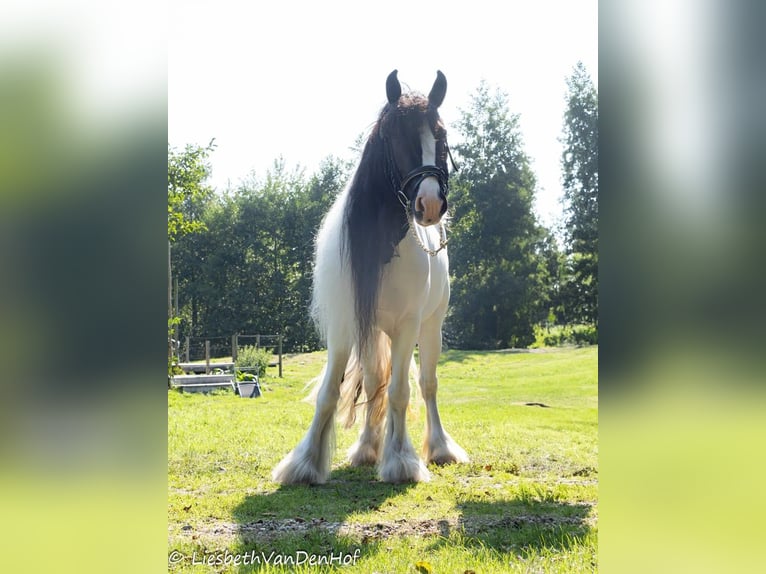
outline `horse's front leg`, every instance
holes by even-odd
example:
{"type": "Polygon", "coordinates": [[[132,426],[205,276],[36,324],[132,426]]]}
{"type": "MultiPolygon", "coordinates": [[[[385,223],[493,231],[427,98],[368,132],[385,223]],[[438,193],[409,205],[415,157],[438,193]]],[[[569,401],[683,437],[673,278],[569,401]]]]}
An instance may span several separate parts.
{"type": "Polygon", "coordinates": [[[437,406],[436,396],[438,385],[436,369],[442,346],[442,315],[435,315],[423,323],[420,333],[419,342],[420,374],[419,382],[422,395],[426,404],[427,412],[426,432],[423,445],[422,454],[427,463],[445,464],[456,462],[468,462],[468,457],[465,452],[450,436],[443,428],[437,406]]]}
{"type": "Polygon", "coordinates": [[[365,415],[364,423],[359,438],[348,451],[348,457],[352,466],[373,465],[378,462],[383,438],[383,421],[385,417],[386,398],[384,393],[390,378],[391,359],[390,342],[386,335],[379,331],[375,335],[376,341],[363,356],[363,383],[366,396],[365,415]]]}
{"type": "Polygon", "coordinates": [[[430,474],[414,450],[406,429],[406,416],[410,393],[408,373],[412,355],[419,328],[419,318],[413,317],[400,322],[396,331],[392,336],[392,366],[391,381],[388,391],[388,412],[383,452],[379,467],[379,476],[382,481],[395,483],[430,480],[430,474]]]}
{"type": "Polygon", "coordinates": [[[272,473],[273,480],[285,484],[324,484],[329,476],[331,459],[333,453],[334,423],[336,408],[339,396],[339,388],[349,355],[349,349],[345,347],[328,349],[328,365],[317,397],[316,408],[311,426],[303,439],[275,468],[272,473]]]}

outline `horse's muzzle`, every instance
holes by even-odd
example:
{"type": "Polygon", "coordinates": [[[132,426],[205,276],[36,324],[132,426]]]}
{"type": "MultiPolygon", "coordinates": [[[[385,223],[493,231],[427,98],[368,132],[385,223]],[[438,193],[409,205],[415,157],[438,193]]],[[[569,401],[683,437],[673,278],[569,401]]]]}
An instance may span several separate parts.
{"type": "Polygon", "coordinates": [[[413,202],[413,211],[417,224],[424,226],[429,226],[439,223],[446,212],[448,207],[447,200],[443,193],[439,192],[436,196],[419,194],[413,202]]]}
{"type": "Polygon", "coordinates": [[[447,212],[447,201],[448,177],[446,171],[434,165],[426,165],[413,169],[402,181],[400,195],[409,201],[409,208],[418,224],[425,226],[433,225],[439,223],[442,217],[447,212]]]}

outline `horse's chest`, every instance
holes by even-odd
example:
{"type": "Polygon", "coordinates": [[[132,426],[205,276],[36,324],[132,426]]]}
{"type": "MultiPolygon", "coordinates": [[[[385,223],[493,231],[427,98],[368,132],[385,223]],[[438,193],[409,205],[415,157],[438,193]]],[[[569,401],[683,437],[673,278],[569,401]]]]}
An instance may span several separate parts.
{"type": "Polygon", "coordinates": [[[435,308],[444,296],[448,275],[446,252],[434,257],[430,256],[411,242],[406,239],[399,244],[398,257],[394,257],[384,268],[378,302],[378,310],[396,314],[429,314],[429,309],[435,308]]]}

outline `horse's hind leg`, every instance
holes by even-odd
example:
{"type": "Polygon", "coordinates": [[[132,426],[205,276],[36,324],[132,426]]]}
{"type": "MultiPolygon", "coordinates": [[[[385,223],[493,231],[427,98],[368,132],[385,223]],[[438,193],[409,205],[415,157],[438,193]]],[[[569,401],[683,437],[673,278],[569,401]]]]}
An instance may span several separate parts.
{"type": "Polygon", "coordinates": [[[422,455],[427,463],[446,464],[456,462],[468,462],[468,457],[465,452],[449,435],[442,427],[436,400],[438,381],[436,374],[436,369],[441,350],[441,334],[442,318],[437,315],[424,322],[421,328],[419,343],[420,371],[419,383],[427,410],[427,420],[422,455]]]}
{"type": "Polygon", "coordinates": [[[322,484],[329,478],[330,464],[333,453],[334,421],[339,394],[339,388],[349,356],[349,350],[344,348],[340,350],[334,349],[328,353],[328,365],[317,397],[316,408],[311,426],[303,439],[275,468],[272,473],[273,480],[285,484],[322,484]]]}
{"type": "Polygon", "coordinates": [[[366,397],[364,425],[358,439],[350,448],[348,452],[348,458],[351,466],[373,465],[378,462],[382,441],[382,426],[385,419],[386,397],[386,391],[390,377],[391,361],[390,341],[384,333],[378,332],[377,341],[372,352],[367,352],[363,358],[363,369],[364,389],[366,397]]]}

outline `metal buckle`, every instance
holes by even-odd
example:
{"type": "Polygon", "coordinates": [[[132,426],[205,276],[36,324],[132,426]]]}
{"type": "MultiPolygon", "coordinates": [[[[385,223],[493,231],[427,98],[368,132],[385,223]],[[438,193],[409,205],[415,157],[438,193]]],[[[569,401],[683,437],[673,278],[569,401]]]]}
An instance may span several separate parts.
{"type": "Polygon", "coordinates": [[[400,189],[398,190],[397,191],[397,198],[402,206],[406,209],[408,209],[409,200],[407,196],[404,192],[404,191],[400,189]]]}

